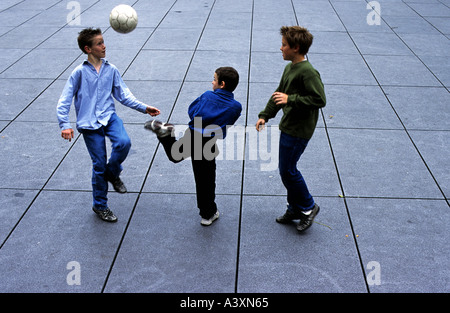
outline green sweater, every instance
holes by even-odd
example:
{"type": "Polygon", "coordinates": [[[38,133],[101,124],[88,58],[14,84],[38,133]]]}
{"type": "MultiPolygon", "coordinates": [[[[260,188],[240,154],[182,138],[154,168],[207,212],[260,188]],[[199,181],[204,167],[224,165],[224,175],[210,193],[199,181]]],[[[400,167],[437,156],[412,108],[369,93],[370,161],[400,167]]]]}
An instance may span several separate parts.
{"type": "Polygon", "coordinates": [[[271,118],[275,117],[279,110],[283,109],[283,116],[280,122],[279,127],[280,131],[284,132],[292,136],[304,138],[309,140],[313,135],[317,122],[319,114],[319,108],[326,106],[326,100],[323,83],[322,83],[319,72],[313,68],[309,61],[304,61],[296,64],[289,63],[285,68],[278,87],[275,91],[284,93],[288,95],[288,99],[287,104],[276,105],[271,96],[264,110],[259,113],[259,118],[263,118],[266,122],[271,118]]]}

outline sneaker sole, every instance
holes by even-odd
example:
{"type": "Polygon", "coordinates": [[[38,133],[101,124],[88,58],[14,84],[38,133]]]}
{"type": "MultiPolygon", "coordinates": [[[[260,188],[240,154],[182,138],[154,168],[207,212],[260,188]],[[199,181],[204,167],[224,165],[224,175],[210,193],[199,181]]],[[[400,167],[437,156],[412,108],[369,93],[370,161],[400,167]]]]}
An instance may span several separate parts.
{"type": "Polygon", "coordinates": [[[165,137],[171,135],[172,132],[174,128],[174,125],[169,123],[163,123],[160,121],[154,120],[150,120],[152,121],[148,121],[144,124],[144,128],[153,132],[159,137],[165,137]],[[160,123],[160,125],[154,127],[154,123],[160,123]]]}
{"type": "Polygon", "coordinates": [[[220,214],[218,213],[217,215],[215,214],[210,222],[208,221],[210,220],[206,220],[206,223],[203,222],[203,220],[202,218],[201,225],[204,226],[208,226],[212,225],[214,221],[215,221],[219,218],[220,214]]]}

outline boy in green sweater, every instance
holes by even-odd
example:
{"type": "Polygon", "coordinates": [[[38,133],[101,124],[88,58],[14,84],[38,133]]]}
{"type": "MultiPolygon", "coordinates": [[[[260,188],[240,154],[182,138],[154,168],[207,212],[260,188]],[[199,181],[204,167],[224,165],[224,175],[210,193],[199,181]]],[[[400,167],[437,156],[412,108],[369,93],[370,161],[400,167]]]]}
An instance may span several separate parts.
{"type": "Polygon", "coordinates": [[[315,130],[319,114],[319,108],[326,106],[326,99],[324,91],[324,87],[319,74],[307,60],[306,55],[313,41],[313,36],[307,29],[297,26],[283,26],[280,30],[282,37],[282,44],[281,49],[284,61],[292,61],[285,68],[278,87],[268,102],[264,110],[259,113],[256,128],[260,132],[268,120],[276,116],[279,110],[284,110],[279,126],[281,132],[279,146],[279,170],[282,181],[287,190],[288,205],[285,214],[275,220],[280,223],[287,224],[298,219],[297,230],[301,233],[311,226],[320,209],[309,192],[303,176],[297,168],[297,164],[315,130]]]}

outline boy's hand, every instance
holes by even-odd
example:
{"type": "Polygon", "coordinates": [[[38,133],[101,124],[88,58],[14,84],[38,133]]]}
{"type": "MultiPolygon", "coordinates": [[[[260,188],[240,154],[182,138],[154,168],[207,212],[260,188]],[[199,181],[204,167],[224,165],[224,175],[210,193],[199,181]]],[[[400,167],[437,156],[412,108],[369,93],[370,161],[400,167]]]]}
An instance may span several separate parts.
{"type": "Polygon", "coordinates": [[[276,92],[272,94],[272,98],[274,101],[276,105],[287,104],[288,96],[289,95],[280,92],[276,92]]]}
{"type": "Polygon", "coordinates": [[[258,132],[264,129],[265,121],[265,120],[260,118],[257,122],[256,125],[256,129],[258,132]]]}
{"type": "Polygon", "coordinates": [[[69,143],[74,136],[74,132],[73,129],[69,128],[71,129],[66,129],[61,131],[61,137],[65,139],[69,140],[69,143]]]}
{"type": "Polygon", "coordinates": [[[156,116],[160,114],[160,110],[156,108],[151,106],[147,106],[146,111],[146,113],[152,116],[156,116]]]}

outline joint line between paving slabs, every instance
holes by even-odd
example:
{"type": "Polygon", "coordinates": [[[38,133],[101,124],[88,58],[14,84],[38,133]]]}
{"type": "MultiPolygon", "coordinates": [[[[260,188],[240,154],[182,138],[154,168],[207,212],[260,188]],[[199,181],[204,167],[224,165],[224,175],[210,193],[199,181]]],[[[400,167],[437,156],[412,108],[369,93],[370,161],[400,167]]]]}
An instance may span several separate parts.
{"type": "MultiPolygon", "coordinates": [[[[342,193],[345,207],[349,223],[351,228],[352,234],[354,240],[357,253],[366,288],[367,292],[370,293],[370,289],[367,281],[367,277],[365,272],[365,268],[363,263],[362,258],[356,237],[347,202],[345,197],[345,193],[337,163],[328,130],[327,124],[322,110],[321,109],[322,118],[325,126],[325,130],[330,149],[332,156],[338,179],[342,193]]],[[[329,3],[345,30],[358,52],[361,57],[376,81],[379,87],[381,86],[369,65],[354,41],[347,28],[345,24],[331,1],[329,0],[329,3]]]]}
{"type": "MultiPolygon", "coordinates": [[[[111,273],[120,250],[133,216],[143,190],[147,180],[158,150],[160,143],[158,142],[154,153],[143,182],[131,212],[122,236],[117,248],[113,259],[110,266],[102,288],[101,293],[103,293],[106,287],[111,273]]],[[[178,93],[177,99],[190,67],[200,40],[201,36],[203,33],[212,11],[216,0],[214,0],[202,31],[198,41],[187,69],[178,93]]],[[[147,42],[177,2],[179,0],[176,0],[168,10],[155,29],[150,35],[139,51],[138,54],[140,53],[147,42]]],[[[170,113],[169,119],[173,111],[173,107],[170,113]]],[[[130,66],[136,58],[136,56],[130,64],[130,66]]]]}
{"type": "MultiPolygon", "coordinates": [[[[240,202],[239,212],[238,231],[237,245],[236,260],[236,264],[235,281],[234,292],[237,293],[238,291],[239,268],[240,256],[241,229],[242,221],[244,184],[245,172],[245,157],[247,133],[246,131],[244,134],[244,143],[242,163],[241,179],[240,202]]],[[[250,76],[251,72],[252,50],[253,29],[254,15],[254,0],[252,2],[252,10],[250,32],[250,40],[248,65],[247,92],[247,99],[245,117],[245,121],[244,125],[248,125],[249,98],[250,92],[250,76]]]]}

